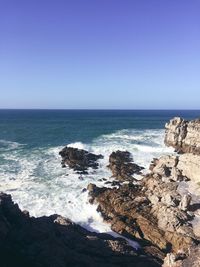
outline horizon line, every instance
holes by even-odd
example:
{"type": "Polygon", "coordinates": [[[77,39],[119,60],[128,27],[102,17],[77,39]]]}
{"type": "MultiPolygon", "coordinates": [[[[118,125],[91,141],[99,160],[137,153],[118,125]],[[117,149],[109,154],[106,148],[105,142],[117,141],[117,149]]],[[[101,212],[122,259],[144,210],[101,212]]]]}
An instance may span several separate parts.
{"type": "Polygon", "coordinates": [[[82,110],[89,111],[151,111],[170,111],[168,110],[175,111],[200,111],[200,107],[199,109],[192,109],[170,108],[158,109],[160,108],[153,109],[155,108],[140,108],[136,109],[114,108],[96,108],[98,109],[92,108],[0,108],[0,110],[68,110],[73,111],[77,110],[84,111],[82,110]]]}

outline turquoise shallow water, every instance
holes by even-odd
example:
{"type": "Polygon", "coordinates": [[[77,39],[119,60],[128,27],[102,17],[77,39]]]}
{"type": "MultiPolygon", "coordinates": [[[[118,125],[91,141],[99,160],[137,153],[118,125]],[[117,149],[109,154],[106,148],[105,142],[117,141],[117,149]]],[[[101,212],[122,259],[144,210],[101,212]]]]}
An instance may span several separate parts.
{"type": "Polygon", "coordinates": [[[29,210],[31,215],[37,216],[46,215],[57,213],[67,217],[89,229],[93,229],[97,231],[110,231],[108,226],[104,224],[101,217],[96,211],[96,207],[88,204],[87,193],[81,191],[91,182],[102,186],[105,185],[97,180],[103,177],[109,178],[112,175],[106,167],[110,153],[117,149],[131,151],[135,162],[147,168],[150,162],[153,157],[158,157],[163,154],[173,153],[172,149],[165,147],[163,142],[164,136],[164,125],[171,118],[175,116],[181,116],[188,119],[200,117],[200,111],[123,111],[73,110],[0,110],[0,190],[12,194],[14,200],[18,202],[21,208],[29,210]],[[66,144],[76,147],[83,148],[95,153],[100,153],[104,155],[104,159],[100,160],[100,168],[96,171],[90,170],[88,175],[85,175],[83,181],[79,179],[78,175],[68,168],[62,169],[60,163],[59,151],[66,144]]]}

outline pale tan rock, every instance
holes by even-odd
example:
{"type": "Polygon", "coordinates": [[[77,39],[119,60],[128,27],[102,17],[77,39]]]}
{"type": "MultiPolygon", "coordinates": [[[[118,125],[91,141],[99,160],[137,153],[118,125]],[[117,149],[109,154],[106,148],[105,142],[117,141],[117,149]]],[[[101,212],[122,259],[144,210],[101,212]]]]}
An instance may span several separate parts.
{"type": "Polygon", "coordinates": [[[181,118],[177,117],[176,117],[169,121],[170,122],[165,125],[166,131],[165,139],[165,143],[166,145],[174,147],[177,151],[185,153],[191,153],[195,154],[200,155],[200,119],[193,120],[191,121],[187,121],[181,118]]]}
{"type": "Polygon", "coordinates": [[[179,160],[177,166],[178,169],[182,171],[182,175],[186,176],[187,177],[191,180],[196,182],[200,182],[200,155],[195,155],[188,153],[187,153],[179,156],[179,160]]]}
{"type": "Polygon", "coordinates": [[[172,167],[171,172],[171,179],[174,181],[181,181],[183,178],[182,171],[180,170],[176,167],[172,167]]]}
{"type": "Polygon", "coordinates": [[[179,205],[179,208],[184,211],[186,211],[190,205],[192,199],[191,195],[187,194],[183,196],[179,205]]]}
{"type": "Polygon", "coordinates": [[[168,253],[165,258],[162,267],[181,267],[182,265],[182,261],[180,260],[176,261],[176,256],[172,253],[168,253]]]}
{"type": "Polygon", "coordinates": [[[177,206],[176,196],[173,196],[173,194],[169,192],[165,194],[164,194],[162,198],[161,197],[161,202],[165,204],[167,207],[174,206],[174,207],[177,206]]]}

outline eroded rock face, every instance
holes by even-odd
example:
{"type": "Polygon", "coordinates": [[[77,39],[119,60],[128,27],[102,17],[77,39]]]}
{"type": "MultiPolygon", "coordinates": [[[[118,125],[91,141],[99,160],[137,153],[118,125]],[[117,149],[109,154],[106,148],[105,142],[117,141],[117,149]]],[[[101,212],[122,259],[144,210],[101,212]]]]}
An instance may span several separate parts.
{"type": "Polygon", "coordinates": [[[140,255],[124,240],[120,238],[114,238],[107,234],[99,234],[90,232],[75,224],[69,220],[58,215],[54,215],[47,217],[34,218],[29,216],[27,212],[23,213],[16,204],[12,203],[11,196],[1,193],[0,196],[0,265],[3,267],[14,267],[18,266],[23,267],[50,267],[65,267],[67,266],[72,267],[76,266],[78,267],[87,266],[91,267],[95,266],[104,267],[104,266],[111,267],[118,266],[155,267],[160,266],[157,262],[147,255],[140,255]]]}
{"type": "Polygon", "coordinates": [[[151,215],[150,212],[151,209],[149,201],[143,193],[142,191],[142,187],[129,183],[130,184],[121,185],[119,189],[115,188],[99,188],[96,186],[89,185],[88,187],[90,199],[90,203],[97,203],[98,207],[97,209],[102,215],[105,221],[110,222],[112,230],[128,238],[136,240],[142,245],[143,249],[155,257],[161,262],[165,254],[161,250],[166,250],[168,245],[167,241],[163,238],[164,232],[156,227],[155,227],[157,219],[151,215]],[[152,245],[154,241],[156,241],[157,245],[152,245]],[[157,248],[160,247],[161,251],[157,248]]]}
{"type": "Polygon", "coordinates": [[[200,265],[200,246],[192,246],[194,247],[190,247],[188,254],[189,255],[180,254],[182,253],[175,254],[171,253],[167,254],[164,260],[162,267],[199,267],[200,265]]]}
{"type": "MultiPolygon", "coordinates": [[[[112,230],[117,232],[130,238],[136,238],[142,245],[144,250],[150,247],[159,248],[159,252],[155,252],[162,258],[162,252],[169,252],[172,250],[177,252],[181,250],[187,253],[188,248],[194,244],[196,239],[190,222],[193,215],[188,210],[190,206],[191,196],[187,195],[183,196],[179,194],[177,190],[179,182],[183,180],[187,180],[182,171],[177,168],[179,161],[178,156],[165,156],[158,159],[154,159],[150,167],[151,173],[147,174],[141,181],[131,182],[119,185],[119,188],[99,188],[95,185],[90,184],[88,187],[90,199],[90,203],[98,203],[98,210],[102,215],[105,221],[111,223],[112,230]]],[[[154,251],[151,249],[151,253],[154,251]]]]}
{"type": "Polygon", "coordinates": [[[119,180],[121,181],[128,180],[133,180],[133,179],[132,175],[137,174],[141,174],[141,170],[145,169],[144,168],[134,163],[131,155],[132,154],[127,151],[118,151],[120,150],[117,151],[112,153],[109,158],[109,163],[108,167],[111,169],[113,176],[114,177],[119,180]]]}
{"type": "Polygon", "coordinates": [[[62,166],[64,167],[67,165],[71,168],[78,172],[79,173],[83,173],[81,174],[87,173],[87,169],[90,168],[97,169],[99,165],[97,161],[104,157],[101,155],[96,155],[92,153],[89,153],[88,151],[76,148],[69,147],[65,147],[58,153],[61,155],[62,159],[62,166]]]}
{"type": "Polygon", "coordinates": [[[178,152],[183,153],[192,153],[198,155],[200,155],[200,119],[193,120],[189,121],[187,121],[179,117],[174,117],[170,122],[165,125],[166,131],[165,139],[165,143],[166,145],[174,147],[178,152]]]}
{"type": "Polygon", "coordinates": [[[195,182],[200,182],[200,155],[194,155],[190,153],[186,153],[181,155],[180,154],[177,166],[177,170],[178,168],[186,178],[187,177],[191,180],[195,182]]]}
{"type": "Polygon", "coordinates": [[[187,121],[181,118],[177,117],[166,124],[165,144],[173,147],[182,154],[176,157],[177,161],[175,165],[174,171],[174,177],[179,176],[184,176],[191,180],[196,182],[200,182],[200,119],[193,120],[191,121],[187,121]]]}
{"type": "Polygon", "coordinates": [[[151,164],[150,169],[155,173],[162,176],[163,177],[170,177],[173,181],[177,181],[177,182],[185,180],[191,180],[195,182],[200,182],[200,155],[194,155],[190,153],[186,153],[176,156],[163,156],[158,159],[154,159],[154,160],[151,164]]]}

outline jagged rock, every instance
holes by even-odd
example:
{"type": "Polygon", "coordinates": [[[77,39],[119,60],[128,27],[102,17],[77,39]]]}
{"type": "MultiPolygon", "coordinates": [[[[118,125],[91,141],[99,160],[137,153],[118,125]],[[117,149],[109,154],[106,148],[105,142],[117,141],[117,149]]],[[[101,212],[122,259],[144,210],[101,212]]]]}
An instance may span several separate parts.
{"type": "Polygon", "coordinates": [[[112,230],[131,238],[136,238],[145,243],[147,241],[153,246],[159,247],[160,251],[177,251],[181,250],[186,251],[188,247],[194,244],[196,238],[190,223],[191,217],[188,212],[190,201],[189,197],[182,197],[177,190],[179,181],[183,180],[182,170],[178,170],[179,156],[166,156],[154,160],[151,165],[151,173],[144,176],[144,178],[136,183],[121,184],[118,189],[114,188],[99,188],[95,186],[89,186],[93,189],[89,192],[91,204],[94,202],[98,204],[98,210],[102,215],[105,221],[111,223],[112,230]],[[165,171],[160,171],[161,167],[165,167],[165,171]]]}
{"type": "Polygon", "coordinates": [[[178,260],[176,259],[176,255],[175,255],[172,253],[168,253],[165,258],[162,267],[182,267],[182,260],[178,260]]]}
{"type": "Polygon", "coordinates": [[[142,254],[142,251],[138,252],[128,245],[126,240],[119,238],[115,238],[107,234],[100,234],[90,232],[80,226],[75,224],[71,221],[58,215],[46,216],[38,218],[30,217],[27,213],[23,213],[19,208],[18,205],[13,203],[10,195],[0,193],[0,265],[3,267],[46,267],[50,266],[55,267],[77,267],[86,266],[91,267],[95,266],[100,267],[115,267],[113,266],[129,267],[133,266],[140,267],[157,267],[161,265],[150,256],[142,254]]]}
{"type": "Polygon", "coordinates": [[[178,203],[177,204],[178,200],[177,202],[177,196],[169,192],[170,193],[163,194],[165,195],[161,198],[161,202],[163,203],[168,207],[172,206],[175,207],[176,207],[178,203]]]}
{"type": "Polygon", "coordinates": [[[158,159],[154,162],[154,160],[151,164],[151,172],[160,176],[164,178],[165,177],[169,179],[177,182],[185,180],[191,180],[196,182],[200,182],[200,155],[194,155],[190,153],[186,153],[178,156],[171,155],[167,156],[163,156],[158,159]]]}
{"type": "MultiPolygon", "coordinates": [[[[153,206],[151,212],[157,219],[158,221],[157,223],[159,228],[165,231],[173,232],[177,231],[178,232],[180,227],[189,220],[189,218],[186,213],[177,208],[173,207],[170,207],[162,203],[158,203],[158,204],[153,206]]],[[[187,228],[191,230],[189,227],[187,228]]]]}
{"type": "Polygon", "coordinates": [[[137,174],[141,174],[141,170],[145,169],[144,168],[134,163],[131,155],[128,151],[118,151],[120,150],[117,151],[112,153],[109,158],[109,164],[108,166],[111,170],[113,175],[116,179],[124,181],[125,180],[133,180],[133,179],[132,175],[137,174]]]}
{"type": "Polygon", "coordinates": [[[181,170],[180,170],[176,167],[172,167],[171,170],[171,179],[174,181],[182,181],[184,178],[181,170]]]}
{"type": "Polygon", "coordinates": [[[179,205],[179,208],[184,211],[188,210],[189,207],[192,199],[191,195],[188,194],[183,196],[179,205]]]}
{"type": "Polygon", "coordinates": [[[151,245],[159,247],[161,251],[169,251],[169,247],[172,246],[173,250],[177,251],[180,249],[186,250],[188,246],[193,244],[194,234],[192,228],[188,222],[190,218],[185,211],[180,210],[178,206],[179,202],[173,199],[173,203],[163,203],[162,199],[164,195],[169,193],[178,199],[182,197],[179,194],[172,191],[170,185],[165,187],[165,183],[160,179],[160,185],[157,180],[154,184],[156,187],[161,186],[157,193],[155,189],[149,181],[153,182],[155,178],[149,176],[142,179],[148,181],[142,181],[137,185],[131,184],[122,185],[117,189],[99,188],[99,190],[95,189],[94,194],[90,190],[91,204],[95,201],[98,205],[98,210],[102,215],[105,221],[111,223],[111,229],[130,238],[136,238],[142,241],[147,240],[151,243],[151,245]]]}
{"type": "Polygon", "coordinates": [[[171,253],[167,254],[164,260],[162,267],[200,267],[200,246],[191,246],[193,247],[188,247],[188,255],[179,253],[177,254],[171,253]]]}
{"type": "Polygon", "coordinates": [[[200,155],[195,155],[187,153],[179,156],[179,158],[178,162],[177,167],[182,173],[182,175],[195,182],[200,182],[200,155]]]}
{"type": "Polygon", "coordinates": [[[165,125],[166,131],[165,139],[165,143],[166,145],[174,147],[178,152],[185,153],[191,153],[195,154],[200,155],[200,119],[193,120],[189,121],[187,121],[179,117],[176,117],[172,119],[171,118],[170,122],[165,125]]]}
{"type": "Polygon", "coordinates": [[[194,246],[189,248],[189,255],[184,261],[183,259],[182,266],[180,267],[200,267],[200,246],[194,246]]]}
{"type": "Polygon", "coordinates": [[[78,172],[78,173],[85,174],[87,173],[87,169],[90,167],[94,169],[97,169],[99,165],[100,164],[96,161],[104,157],[101,155],[96,155],[85,150],[71,147],[66,146],[66,147],[62,149],[59,153],[61,155],[62,159],[62,166],[64,167],[67,165],[71,168],[78,172]]]}
{"type": "Polygon", "coordinates": [[[173,147],[179,152],[185,154],[181,154],[177,159],[178,160],[177,164],[173,170],[173,179],[180,180],[182,176],[192,180],[196,182],[200,182],[200,119],[188,121],[178,117],[174,117],[170,122],[166,124],[165,144],[173,147]]]}

